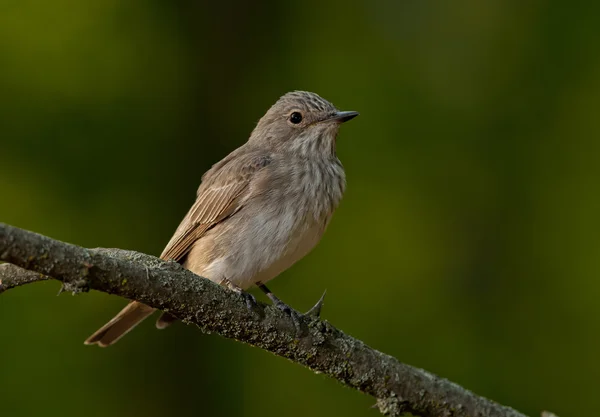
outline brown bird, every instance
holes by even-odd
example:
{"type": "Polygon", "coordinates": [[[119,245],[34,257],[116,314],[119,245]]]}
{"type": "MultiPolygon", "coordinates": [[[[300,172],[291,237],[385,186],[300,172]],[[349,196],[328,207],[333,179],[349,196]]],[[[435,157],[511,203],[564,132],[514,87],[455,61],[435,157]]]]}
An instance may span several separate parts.
{"type": "MultiPolygon", "coordinates": [[[[345,190],[345,173],[336,153],[336,139],[340,124],[357,116],[358,112],[338,110],[330,103],[314,93],[298,91],[285,94],[260,119],[247,142],[214,165],[203,176],[195,202],[177,229],[161,255],[161,259],[177,261],[192,272],[241,293],[249,301],[254,298],[244,291],[253,285],[259,286],[269,297],[277,307],[289,313],[295,312],[270,292],[264,284],[278,275],[306,255],[319,242],[345,190]]],[[[134,300],[106,324],[86,340],[85,344],[111,345],[155,310],[134,300]]],[[[163,313],[155,324],[159,328],[164,328],[176,319],[167,313],[163,313]]]]}

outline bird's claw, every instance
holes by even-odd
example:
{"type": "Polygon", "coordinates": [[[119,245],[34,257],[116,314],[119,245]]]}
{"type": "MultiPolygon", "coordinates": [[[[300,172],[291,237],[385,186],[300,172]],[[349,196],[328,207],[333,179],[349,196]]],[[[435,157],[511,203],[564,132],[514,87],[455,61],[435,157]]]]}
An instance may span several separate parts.
{"type": "Polygon", "coordinates": [[[245,301],[246,303],[247,308],[252,311],[258,304],[256,298],[251,294],[245,291],[241,291],[240,294],[245,301]]]}
{"type": "Polygon", "coordinates": [[[237,285],[232,282],[228,279],[224,278],[220,284],[226,287],[242,296],[242,297],[246,303],[247,308],[252,312],[258,304],[256,298],[251,294],[243,290],[237,285]]]}
{"type": "Polygon", "coordinates": [[[302,333],[302,320],[304,316],[315,318],[319,318],[326,293],[326,290],[316,304],[304,315],[295,310],[283,302],[277,297],[263,284],[259,282],[257,285],[267,296],[272,302],[275,307],[289,316],[292,320],[296,329],[297,333],[302,333]]]}
{"type": "Polygon", "coordinates": [[[297,311],[278,299],[275,299],[273,302],[275,307],[281,311],[286,314],[291,318],[295,328],[299,333],[301,330],[301,322],[302,314],[297,311]]]}

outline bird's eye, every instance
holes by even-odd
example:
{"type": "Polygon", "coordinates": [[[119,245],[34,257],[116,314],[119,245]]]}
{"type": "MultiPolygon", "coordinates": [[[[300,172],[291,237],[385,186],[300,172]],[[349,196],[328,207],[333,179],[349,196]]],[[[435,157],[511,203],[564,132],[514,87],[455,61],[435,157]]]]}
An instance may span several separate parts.
{"type": "Polygon", "coordinates": [[[290,116],[289,121],[294,124],[298,124],[301,122],[303,118],[301,113],[299,112],[293,112],[290,116]]]}

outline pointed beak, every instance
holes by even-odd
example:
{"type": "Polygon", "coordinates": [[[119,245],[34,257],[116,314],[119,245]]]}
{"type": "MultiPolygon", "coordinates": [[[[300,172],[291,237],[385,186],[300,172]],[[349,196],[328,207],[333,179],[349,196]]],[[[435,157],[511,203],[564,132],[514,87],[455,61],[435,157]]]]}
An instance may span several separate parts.
{"type": "Polygon", "coordinates": [[[327,120],[330,121],[335,121],[339,123],[343,123],[348,121],[354,118],[359,115],[359,113],[354,111],[339,111],[327,120]]]}

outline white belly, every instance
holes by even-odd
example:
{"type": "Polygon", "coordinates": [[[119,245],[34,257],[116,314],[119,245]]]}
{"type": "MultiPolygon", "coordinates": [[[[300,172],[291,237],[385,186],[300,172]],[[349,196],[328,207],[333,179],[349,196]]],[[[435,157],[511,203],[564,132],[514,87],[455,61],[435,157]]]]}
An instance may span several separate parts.
{"type": "Polygon", "coordinates": [[[259,282],[263,284],[279,275],[305,256],[315,247],[323,235],[325,228],[318,225],[312,225],[302,232],[291,238],[285,251],[281,254],[280,258],[276,260],[268,267],[261,271],[247,282],[243,282],[242,288],[246,288],[259,282]]]}
{"type": "Polygon", "coordinates": [[[216,282],[226,279],[242,289],[246,289],[259,282],[263,284],[274,278],[306,255],[316,246],[323,234],[329,219],[319,223],[312,221],[285,216],[286,220],[263,213],[254,217],[246,226],[244,233],[238,235],[239,239],[234,248],[226,255],[215,259],[200,271],[195,272],[216,282]]]}

